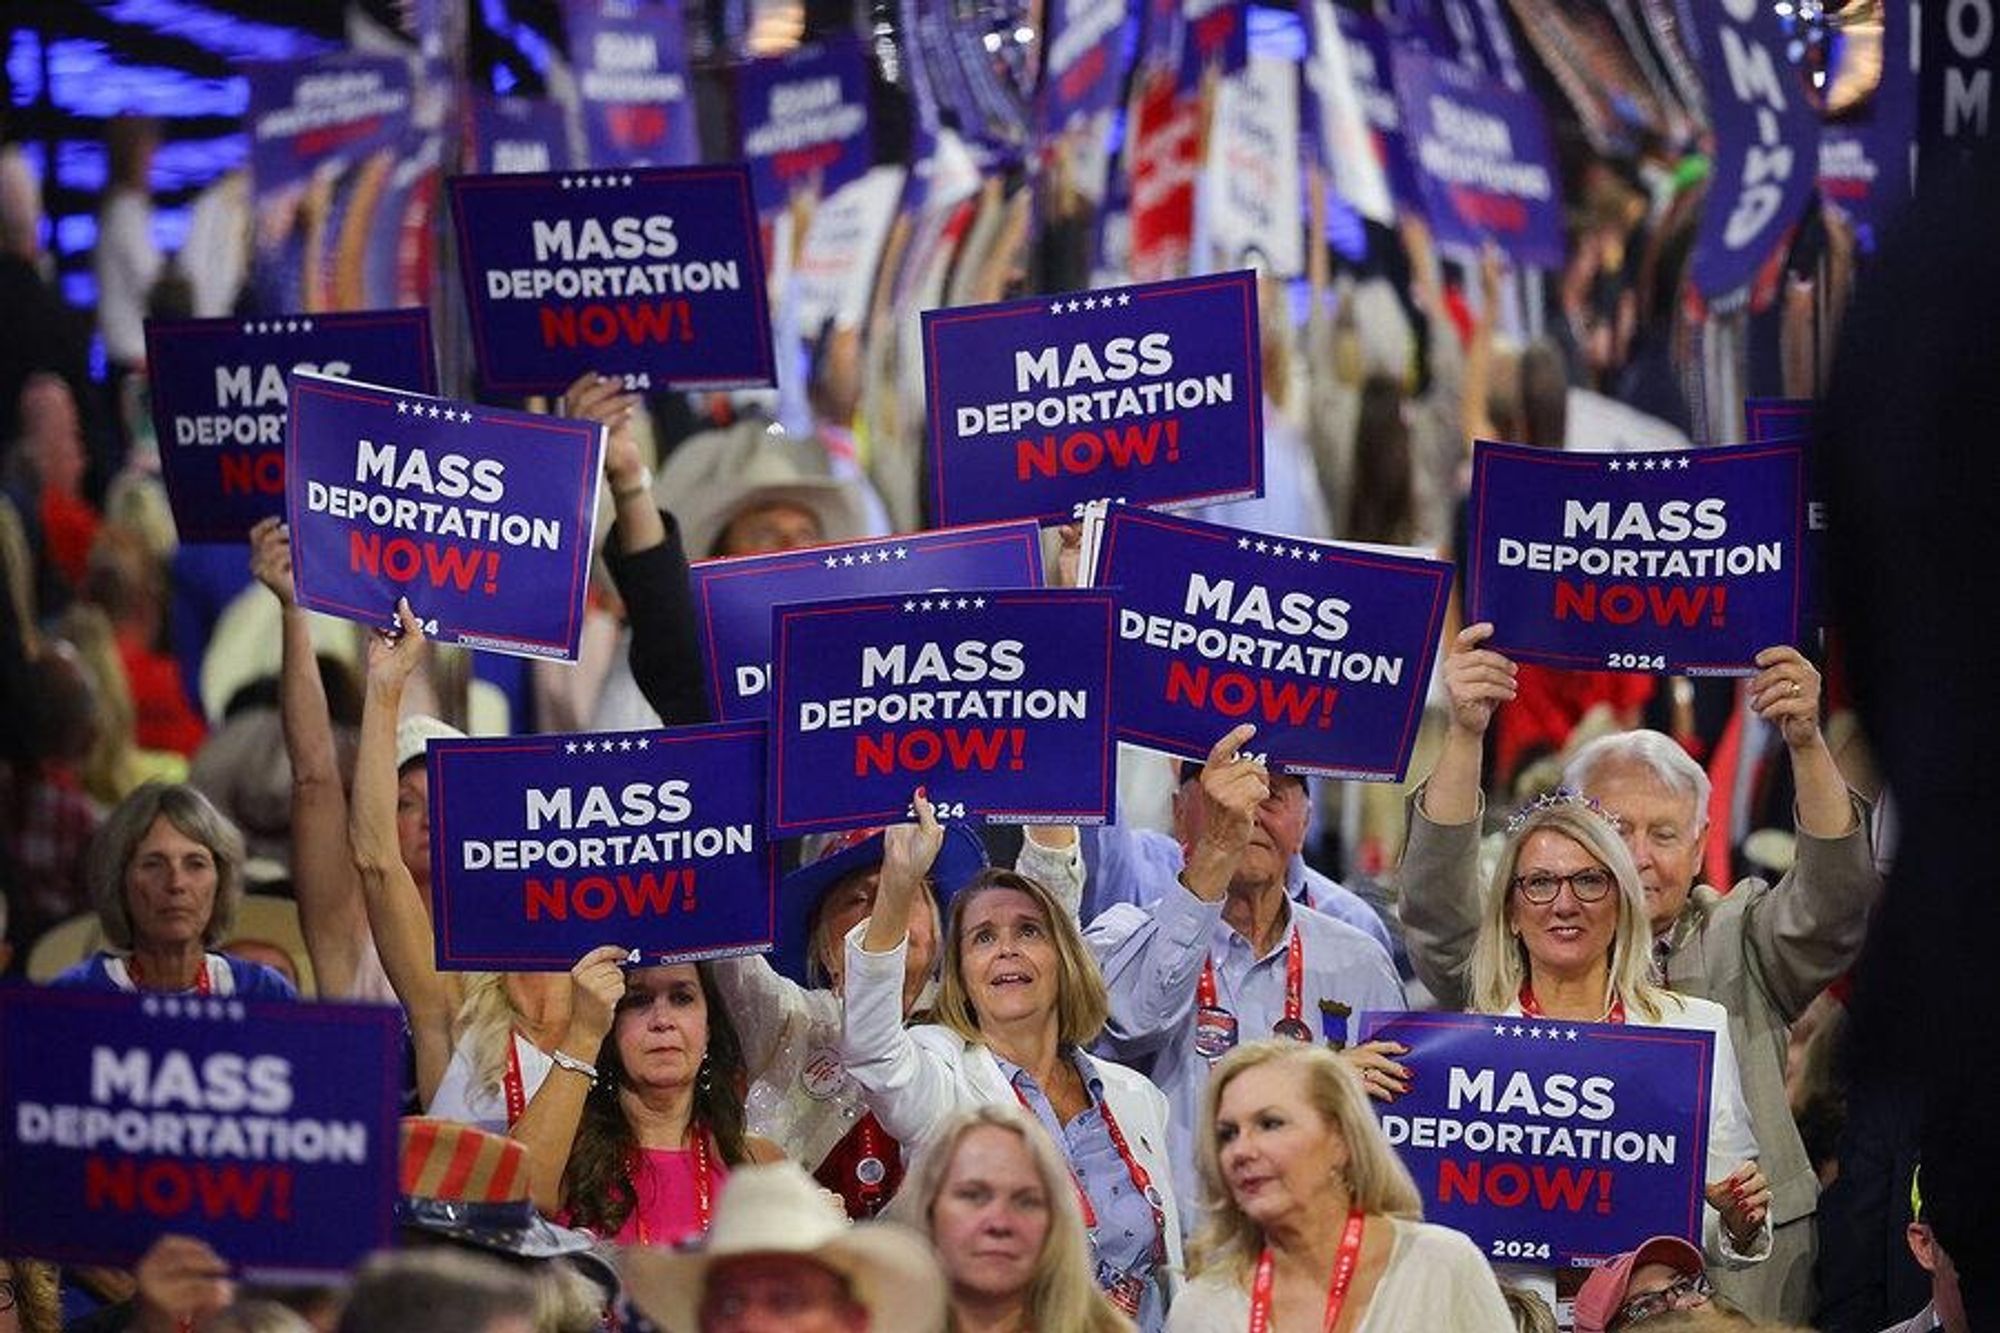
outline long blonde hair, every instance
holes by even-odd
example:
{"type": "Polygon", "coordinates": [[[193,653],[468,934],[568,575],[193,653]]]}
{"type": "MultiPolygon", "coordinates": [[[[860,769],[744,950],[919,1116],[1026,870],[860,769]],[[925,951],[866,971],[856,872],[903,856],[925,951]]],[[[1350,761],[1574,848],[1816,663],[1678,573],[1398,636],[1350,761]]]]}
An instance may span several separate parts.
{"type": "Polygon", "coordinates": [[[1268,1038],[1239,1045],[1215,1066],[1205,1091],[1196,1145],[1205,1217],[1188,1247],[1188,1271],[1191,1279],[1210,1269],[1224,1271],[1244,1282],[1266,1242],[1260,1226],[1241,1210],[1223,1177],[1216,1126],[1221,1098],[1231,1082],[1249,1070],[1276,1063],[1297,1067],[1304,1076],[1307,1099],[1330,1131],[1337,1132],[1347,1145],[1349,1159],[1344,1175],[1350,1204],[1369,1215],[1421,1220],[1422,1202],[1416,1185],[1379,1126],[1357,1074],[1332,1050],[1280,1038],[1268,1038]]]}
{"type": "Polygon", "coordinates": [[[984,892],[1009,889],[1028,895],[1042,911],[1059,959],[1057,1000],[1058,1040],[1066,1045],[1087,1046],[1099,1036],[1109,1015],[1109,997],[1098,964],[1083,939],[1074,918],[1039,881],[1010,870],[988,868],[980,871],[951,898],[941,944],[942,964],[934,1021],[974,1044],[985,1041],[962,974],[961,930],[968,906],[984,892]]]}
{"type": "Polygon", "coordinates": [[[1565,788],[1540,799],[1510,824],[1496,861],[1470,963],[1470,1007],[1474,1012],[1501,1013],[1514,1004],[1531,972],[1526,944],[1511,931],[1508,914],[1512,883],[1521,848],[1532,833],[1548,829],[1574,840],[1610,871],[1617,885],[1618,917],[1609,960],[1609,979],[1613,995],[1654,1023],[1660,1020],[1667,995],[1650,980],[1650,931],[1637,867],[1615,824],[1597,805],[1565,788]]]}
{"type": "MultiPolygon", "coordinates": [[[[1018,1136],[1033,1163],[1049,1205],[1050,1225],[1030,1278],[1027,1299],[1027,1328],[1080,1333],[1132,1333],[1133,1325],[1114,1307],[1095,1281],[1089,1246],[1069,1166],[1036,1118],[1016,1104],[983,1104],[947,1116],[888,1209],[888,1215],[931,1235],[932,1214],[962,1139],[980,1127],[998,1128],[1018,1136]]],[[[946,1333],[959,1333],[955,1309],[948,1318],[946,1333]]]]}
{"type": "Polygon", "coordinates": [[[461,975],[461,1001],[453,1026],[455,1046],[468,1052],[471,1064],[471,1095],[474,1100],[502,1097],[514,1033],[520,1017],[505,987],[505,974],[497,972],[470,972],[461,975]]]}

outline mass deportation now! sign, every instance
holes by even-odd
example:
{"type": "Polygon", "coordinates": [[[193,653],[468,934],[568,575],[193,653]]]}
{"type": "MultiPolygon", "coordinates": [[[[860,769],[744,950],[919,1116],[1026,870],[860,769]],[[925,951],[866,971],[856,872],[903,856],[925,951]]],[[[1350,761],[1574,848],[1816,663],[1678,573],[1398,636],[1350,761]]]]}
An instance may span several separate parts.
{"type": "Polygon", "coordinates": [[[437,961],[439,969],[566,970],[592,948],[611,941],[635,952],[634,962],[651,965],[763,950],[771,944],[777,875],[776,849],[762,837],[767,737],[763,722],[738,722],[644,732],[438,740],[427,747],[437,961]]]}
{"type": "Polygon", "coordinates": [[[341,1274],[390,1240],[402,1082],[401,1021],[392,1007],[248,1002],[221,997],[108,993],[34,987],[0,988],[0,1254],[128,1268],[164,1233],[205,1239],[242,1275],[278,1280],[288,1275],[341,1274]]]}
{"type": "Polygon", "coordinates": [[[1130,287],[922,313],[934,510],[939,526],[1015,518],[1068,519],[1079,504],[1112,496],[1137,504],[1197,504],[1263,493],[1263,412],[1255,275],[1238,272],[1130,287]]]}
{"type": "Polygon", "coordinates": [[[151,405],[165,482],[181,541],[243,543],[257,520],[284,512],[284,447],[289,398],[287,375],[294,369],[434,394],[437,384],[428,310],[414,309],[287,316],[278,318],[147,321],[145,325],[151,405]]]}
{"type": "Polygon", "coordinates": [[[456,177],[449,182],[464,288],[471,311],[475,354],[483,387],[498,394],[560,392],[586,371],[622,376],[630,388],[724,388],[768,385],[774,380],[774,359],[761,246],[747,169],[737,164],[682,168],[647,168],[579,173],[456,177]]]}

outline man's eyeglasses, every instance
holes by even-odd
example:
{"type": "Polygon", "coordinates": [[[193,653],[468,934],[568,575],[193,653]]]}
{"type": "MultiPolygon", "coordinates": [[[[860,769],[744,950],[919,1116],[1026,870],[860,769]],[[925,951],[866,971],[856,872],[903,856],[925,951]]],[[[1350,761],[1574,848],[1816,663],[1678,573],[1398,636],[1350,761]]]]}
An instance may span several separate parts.
{"type": "Polygon", "coordinates": [[[1681,1276],[1664,1288],[1633,1297],[1624,1303],[1607,1326],[1608,1333],[1614,1333],[1671,1310],[1691,1308],[1707,1303],[1714,1289],[1705,1272],[1681,1276]]]}
{"type": "Polygon", "coordinates": [[[1555,901],[1564,885],[1568,886],[1577,900],[1583,903],[1593,903],[1603,899],[1611,890],[1615,882],[1611,872],[1601,868],[1589,868],[1565,875],[1540,872],[1514,877],[1509,885],[1533,905],[1546,905],[1555,901]]]}

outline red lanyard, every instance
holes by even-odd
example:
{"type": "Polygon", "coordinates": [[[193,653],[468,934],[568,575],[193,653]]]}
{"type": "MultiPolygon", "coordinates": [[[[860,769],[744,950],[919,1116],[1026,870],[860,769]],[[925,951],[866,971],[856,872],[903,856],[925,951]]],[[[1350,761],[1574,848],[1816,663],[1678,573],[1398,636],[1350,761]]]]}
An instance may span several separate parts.
{"type": "Polygon", "coordinates": [[[508,1065],[503,1082],[507,1126],[510,1130],[525,1112],[526,1097],[524,1081],[518,1051],[518,1035],[509,1031],[508,1065]]]}
{"type": "MultiPolygon", "coordinates": [[[[696,1237],[706,1235],[710,1226],[712,1193],[711,1168],[711,1135],[705,1127],[692,1131],[693,1174],[696,1204],[696,1237]]],[[[637,1240],[642,1245],[652,1244],[652,1238],[644,1216],[642,1212],[636,1216],[637,1240]]],[[[641,1151],[635,1149],[633,1159],[634,1174],[639,1162],[644,1160],[641,1151]]]]}
{"type": "MultiPolygon", "coordinates": [[[[1533,992],[1531,984],[1524,981],[1518,997],[1523,1016],[1534,1018],[1541,1018],[1545,1016],[1533,992]]],[[[1626,1011],[1622,999],[1615,996],[1607,1012],[1601,1021],[1612,1024],[1624,1024],[1626,1020],[1626,1011]]]]}
{"type": "MultiPolygon", "coordinates": [[[[1283,1024],[1274,1026],[1276,1035],[1293,1035],[1286,1030],[1303,1026],[1303,951],[1299,929],[1295,924],[1289,935],[1286,968],[1286,988],[1283,1024]]],[[[1197,1008],[1213,1010],[1218,1007],[1218,994],[1213,956],[1206,958],[1198,983],[1197,1008]]]]}
{"type": "MultiPolygon", "coordinates": [[[[192,990],[195,995],[204,997],[211,995],[212,985],[207,959],[205,955],[198,969],[192,990]]],[[[126,970],[135,990],[144,989],[144,976],[138,959],[135,954],[126,960],[126,970]]]]}
{"type": "MultiPolygon", "coordinates": [[[[1358,1265],[1366,1215],[1358,1207],[1349,1211],[1328,1292],[1322,1333],[1331,1333],[1337,1324],[1358,1265]]],[[[1261,1253],[1256,1270],[1252,1292],[1249,1325],[1250,1333],[1266,1333],[1272,1322],[1271,1310],[1274,1281],[1273,1258],[1267,1246],[1261,1253]]]]}
{"type": "MultiPolygon", "coordinates": [[[[1155,1233],[1154,1254],[1157,1263],[1166,1262],[1165,1230],[1167,1225],[1161,1194],[1154,1187],[1148,1171],[1132,1151],[1106,1099],[1097,1103],[1108,1135],[1125,1167],[1133,1187],[1148,1203],[1153,1214],[1155,1233]]],[[[1094,1232],[1098,1224],[1094,1206],[1072,1166],[1071,1176],[1078,1198],[1086,1231],[1094,1232]]],[[[1017,1085],[1013,1089],[1022,1107],[1034,1113],[1017,1085]]]]}

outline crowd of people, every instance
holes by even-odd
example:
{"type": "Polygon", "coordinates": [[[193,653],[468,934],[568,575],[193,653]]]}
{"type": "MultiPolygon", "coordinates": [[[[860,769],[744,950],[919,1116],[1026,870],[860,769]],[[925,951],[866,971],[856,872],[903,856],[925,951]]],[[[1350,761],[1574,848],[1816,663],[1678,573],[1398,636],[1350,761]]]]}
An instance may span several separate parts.
{"type": "MultiPolygon", "coordinates": [[[[144,196],[156,126],[117,123],[98,265],[109,384],[91,378],[67,331],[0,342],[10,437],[0,469],[1,856],[7,973],[25,983],[108,992],[396,1005],[406,1034],[395,1245],[333,1288],[251,1285],[203,1239],[167,1232],[126,1272],[0,1258],[0,1330],[582,1330],[1208,1331],[1761,1328],[1965,1333],[1994,1274],[1960,1159],[1965,1129],[1894,1068],[1864,1063],[1848,1012],[1892,861],[1880,775],[1857,731],[1837,653],[1772,644],[1740,683],[1560,671],[1514,663],[1453,608],[1408,785],[1333,783],[1266,768],[1250,725],[1225,728],[1199,763],[1120,748],[1120,824],[1001,832],[942,820],[921,788],[910,820],[788,846],[769,953],[641,968],[610,938],[564,973],[443,971],[433,930],[427,741],[466,734],[642,729],[710,720],[687,563],[924,527],[911,317],[884,278],[869,322],[813,341],[810,428],[789,430],[757,395],[640,395],[593,374],[536,408],[605,425],[604,514],[581,663],[509,672],[428,639],[406,602],[389,632],[323,622],[297,605],[287,527],[267,518],[222,553],[177,543],[143,409],[145,314],[179,313],[185,281],[152,247],[144,196]],[[1427,1010],[1712,1033],[1699,1234],[1610,1237],[1589,1271],[1491,1257],[1437,1223],[1377,1113],[1445,1075],[1394,1040],[1350,1040],[1348,1014],[1427,1010]]],[[[1461,550],[1471,439],[1582,448],[1571,404],[1641,398],[1666,433],[1699,436],[1678,304],[1700,173],[1659,180],[1602,170],[1551,311],[1556,337],[1510,345],[1498,314],[1518,288],[1495,256],[1440,258],[1421,219],[1369,232],[1370,260],[1341,270],[1315,245],[1299,318],[1284,283],[1262,280],[1270,495],[1202,512],[1256,532],[1461,550]],[[1581,295],[1637,274],[1659,290],[1625,292],[1614,338],[1581,295]]],[[[959,304],[1056,286],[1073,221],[1051,212],[1040,235],[997,182],[981,196],[944,298],[959,304]]],[[[51,308],[37,191],[0,157],[0,278],[51,308]]],[[[1076,529],[1047,533],[1051,584],[1078,584],[1076,529]]],[[[1949,865],[1918,841],[1946,806],[1910,814],[1911,854],[1949,865]]],[[[1892,779],[1922,781],[1892,739],[1892,779]]]]}

